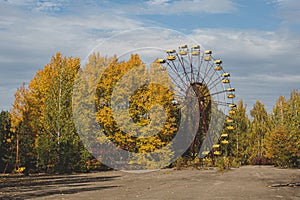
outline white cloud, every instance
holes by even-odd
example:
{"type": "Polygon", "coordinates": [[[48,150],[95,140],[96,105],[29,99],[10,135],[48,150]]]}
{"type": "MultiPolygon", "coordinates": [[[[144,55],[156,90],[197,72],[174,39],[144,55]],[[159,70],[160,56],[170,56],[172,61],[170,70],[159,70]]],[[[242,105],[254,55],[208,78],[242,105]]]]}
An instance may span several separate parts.
{"type": "Polygon", "coordinates": [[[289,32],[273,31],[265,31],[221,29],[199,29],[186,36],[182,34],[165,29],[154,28],[150,29],[141,29],[130,32],[123,33],[119,40],[114,38],[107,44],[101,44],[99,50],[103,50],[111,55],[115,53],[119,55],[129,50],[135,49],[137,50],[129,53],[138,53],[143,56],[142,59],[147,58],[147,53],[156,58],[156,56],[161,57],[165,55],[163,51],[151,52],[154,48],[175,49],[182,43],[193,44],[197,41],[203,48],[212,50],[214,58],[221,58],[224,62],[223,66],[226,71],[231,73],[232,84],[237,90],[237,99],[243,99],[245,103],[251,107],[258,99],[265,103],[267,109],[271,111],[273,105],[279,95],[289,96],[290,92],[294,89],[299,89],[300,83],[300,72],[298,63],[300,63],[299,51],[300,47],[293,34],[289,32]],[[154,47],[151,50],[144,47],[154,47]]]}
{"type": "MultiPolygon", "coordinates": [[[[46,10],[61,4],[54,5],[46,4],[39,6],[35,4],[30,11],[17,6],[32,5],[32,1],[19,1],[15,0],[10,3],[1,4],[0,11],[0,66],[1,70],[0,79],[0,106],[7,108],[7,102],[13,103],[13,91],[24,81],[28,83],[37,69],[42,68],[56,51],[61,51],[64,55],[85,57],[88,52],[99,43],[120,30],[125,30],[145,26],[146,22],[128,17],[129,8],[136,8],[137,13],[168,14],[229,12],[235,11],[235,5],[230,1],[225,0],[219,1],[211,1],[193,0],[185,1],[181,0],[175,1],[158,0],[148,1],[146,9],[138,8],[139,5],[120,6],[121,11],[108,8],[103,9],[98,7],[85,9],[81,7],[73,8],[73,14],[53,15],[48,15],[46,10]]],[[[300,46],[298,36],[289,31],[267,31],[222,29],[212,28],[210,29],[196,29],[189,36],[197,41],[207,49],[212,49],[215,57],[223,59],[224,63],[224,68],[232,74],[233,86],[237,88],[238,98],[243,98],[246,103],[251,106],[260,98],[270,109],[279,95],[288,96],[292,89],[299,89],[300,64],[300,46]]],[[[180,35],[173,36],[167,31],[150,31],[146,34],[131,35],[118,42],[106,49],[99,49],[102,53],[116,50],[123,51],[141,46],[147,46],[163,48],[175,48],[184,41],[180,35]]],[[[190,39],[187,43],[195,43],[190,39]]],[[[63,2],[60,6],[66,6],[63,2]]]]}
{"type": "Polygon", "coordinates": [[[245,104],[247,104],[250,110],[257,100],[259,100],[265,104],[265,108],[270,112],[275,104],[275,103],[279,96],[284,96],[287,98],[289,98],[291,91],[295,89],[299,91],[300,79],[300,74],[296,75],[288,75],[284,74],[280,75],[258,74],[251,76],[238,76],[232,77],[232,80],[237,89],[236,93],[237,99],[243,98],[245,104]]]}
{"type": "Polygon", "coordinates": [[[274,0],[270,2],[272,2],[275,3],[278,9],[278,13],[277,11],[278,16],[282,18],[286,24],[300,24],[300,1],[298,0],[274,0]]]}
{"type": "Polygon", "coordinates": [[[18,6],[22,6],[30,4],[32,1],[30,0],[4,0],[4,4],[5,3],[18,6]]]}
{"type": "Polygon", "coordinates": [[[89,45],[93,45],[95,39],[100,34],[101,37],[112,30],[119,29],[119,30],[138,27],[140,22],[119,16],[111,16],[110,14],[104,13],[99,14],[92,10],[82,12],[78,15],[69,15],[57,17],[40,13],[27,12],[17,8],[8,6],[1,9],[0,15],[3,31],[0,31],[1,43],[0,50],[2,59],[1,62],[13,62],[19,60],[32,63],[37,61],[41,61],[40,56],[34,57],[37,53],[41,55],[48,56],[53,54],[57,51],[64,51],[75,56],[81,56],[82,52],[86,51],[85,47],[89,49],[89,45]]]}
{"type": "Polygon", "coordinates": [[[246,104],[252,106],[259,99],[264,102],[268,110],[271,110],[273,105],[279,95],[288,96],[293,89],[300,89],[300,69],[299,67],[300,59],[299,55],[300,51],[300,46],[298,42],[298,38],[292,32],[284,31],[272,31],[244,30],[204,29],[195,31],[190,35],[206,48],[213,50],[213,56],[217,58],[222,58],[224,69],[230,72],[232,76],[232,85],[237,88],[237,99],[242,98],[246,104]]]}
{"type": "Polygon", "coordinates": [[[31,80],[37,69],[41,69],[44,65],[48,63],[52,55],[59,51],[68,56],[77,56],[84,57],[90,50],[101,38],[110,37],[113,31],[133,28],[141,26],[141,22],[117,15],[113,15],[95,8],[76,10],[76,14],[60,15],[58,16],[45,13],[40,10],[38,12],[33,8],[29,10],[22,8],[31,2],[15,1],[7,3],[0,3],[0,67],[1,71],[0,76],[0,106],[6,109],[10,105],[7,105],[8,102],[13,103],[13,91],[23,83],[31,80]]]}
{"type": "Polygon", "coordinates": [[[235,66],[238,73],[246,73],[250,75],[254,73],[276,73],[278,74],[283,72],[287,74],[292,74],[298,71],[294,63],[300,63],[299,50],[298,38],[291,33],[286,31],[266,31],[236,30],[214,29],[200,29],[194,31],[191,35],[207,48],[211,48],[216,51],[216,57],[221,56],[225,58],[225,63],[235,66]]]}
{"type": "Polygon", "coordinates": [[[34,9],[38,11],[57,11],[61,10],[67,5],[68,1],[64,0],[52,0],[50,1],[38,1],[37,0],[36,5],[34,9]]]}
{"type": "Polygon", "coordinates": [[[160,15],[171,15],[176,14],[174,15],[192,14],[196,15],[204,14],[231,13],[237,10],[236,4],[231,0],[209,0],[211,1],[204,0],[178,0],[174,1],[162,0],[150,0],[144,3],[140,3],[128,4],[119,6],[119,9],[125,12],[130,14],[133,10],[135,14],[139,14],[139,15],[143,14],[160,15]]]}
{"type": "Polygon", "coordinates": [[[151,5],[165,5],[169,3],[169,0],[150,0],[146,2],[146,4],[151,5]]]}
{"type": "Polygon", "coordinates": [[[23,7],[30,10],[46,12],[44,11],[58,11],[62,9],[69,4],[69,0],[41,0],[43,1],[37,0],[7,0],[5,1],[4,1],[6,5],[10,5],[14,6],[23,7]]]}
{"type": "Polygon", "coordinates": [[[261,82],[272,83],[276,82],[279,83],[287,83],[298,84],[300,87],[300,72],[299,74],[293,75],[288,75],[284,74],[275,76],[271,75],[256,75],[256,78],[254,79],[263,81],[261,82]]]}

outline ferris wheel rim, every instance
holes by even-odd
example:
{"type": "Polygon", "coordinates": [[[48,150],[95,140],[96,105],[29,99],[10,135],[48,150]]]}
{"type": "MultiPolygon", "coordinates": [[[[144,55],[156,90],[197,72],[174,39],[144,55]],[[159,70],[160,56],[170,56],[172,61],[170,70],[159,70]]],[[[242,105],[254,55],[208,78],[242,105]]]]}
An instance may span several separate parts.
{"type": "MultiPolygon", "coordinates": [[[[230,74],[226,72],[222,66],[222,60],[216,58],[211,55],[213,51],[209,50],[201,50],[200,45],[195,45],[190,48],[186,45],[180,45],[177,51],[173,49],[166,50],[166,58],[162,59],[159,59],[161,64],[166,64],[166,68],[171,75],[170,77],[175,84],[177,85],[177,89],[180,89],[179,93],[183,96],[186,94],[183,92],[193,84],[197,83],[204,84],[208,88],[209,94],[201,98],[209,97],[219,107],[223,109],[224,116],[228,117],[230,113],[236,106],[233,100],[235,97],[235,90],[232,86],[230,80],[230,74]],[[208,81],[207,78],[208,76],[211,76],[208,81]],[[178,83],[183,84],[179,86],[178,83]],[[172,78],[172,74],[175,75],[172,78]],[[190,67],[190,70],[187,69],[190,67]]],[[[214,144],[208,129],[205,133],[207,135],[208,145],[212,147],[214,144]]]]}

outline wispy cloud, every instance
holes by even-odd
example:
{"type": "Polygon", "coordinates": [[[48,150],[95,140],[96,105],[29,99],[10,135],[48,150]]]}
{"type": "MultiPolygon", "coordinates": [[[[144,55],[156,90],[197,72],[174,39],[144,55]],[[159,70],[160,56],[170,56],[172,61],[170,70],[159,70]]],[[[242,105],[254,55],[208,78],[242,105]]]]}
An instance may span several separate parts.
{"type": "Polygon", "coordinates": [[[232,74],[232,83],[237,89],[237,98],[243,98],[244,102],[251,106],[259,99],[266,103],[267,110],[271,110],[274,103],[279,95],[288,96],[293,89],[300,89],[300,72],[299,67],[300,59],[299,55],[300,51],[300,47],[297,36],[288,31],[272,31],[216,29],[197,29],[190,35],[205,47],[213,50],[213,56],[223,60],[224,68],[232,74]]]}
{"type": "Polygon", "coordinates": [[[4,0],[4,3],[8,5],[23,7],[27,9],[37,11],[46,12],[50,11],[51,12],[59,11],[66,7],[70,2],[69,0],[28,0],[4,0]]]}
{"type": "Polygon", "coordinates": [[[74,12],[57,16],[48,13],[48,8],[49,4],[31,6],[33,1],[10,1],[8,2],[0,2],[0,67],[1,71],[0,76],[0,86],[1,92],[0,105],[7,109],[13,102],[13,91],[24,82],[28,82],[33,76],[36,70],[41,68],[48,63],[52,55],[59,51],[68,56],[77,56],[84,57],[90,50],[94,46],[103,38],[110,37],[114,31],[135,28],[141,26],[142,22],[122,16],[112,14],[104,10],[102,11],[97,8],[81,9],[77,7],[72,8],[74,12]]]}
{"type": "Polygon", "coordinates": [[[150,0],[146,2],[148,5],[168,5],[170,1],[168,0],[150,0]]]}
{"type": "Polygon", "coordinates": [[[69,1],[67,0],[53,0],[49,1],[38,1],[37,0],[36,5],[34,9],[38,11],[59,11],[63,9],[64,7],[68,5],[69,1]]]}
{"type": "MultiPolygon", "coordinates": [[[[38,69],[42,68],[56,51],[61,51],[64,55],[85,57],[93,47],[121,30],[133,29],[147,26],[154,21],[138,17],[142,15],[170,15],[170,19],[175,15],[197,15],[235,12],[237,7],[233,0],[213,0],[209,1],[199,0],[176,1],[160,0],[155,0],[133,3],[128,2],[124,3],[96,2],[89,1],[93,6],[84,4],[74,5],[67,1],[58,1],[8,0],[0,2],[0,66],[1,70],[0,77],[0,106],[6,109],[13,101],[13,91],[24,82],[28,82],[38,69]]],[[[207,49],[212,49],[214,57],[223,59],[225,69],[231,72],[233,85],[237,88],[238,98],[243,98],[248,105],[252,105],[259,98],[271,106],[279,95],[288,95],[292,89],[299,89],[299,80],[300,72],[299,67],[300,59],[299,55],[300,51],[299,36],[290,30],[283,29],[270,31],[231,29],[208,28],[206,29],[193,29],[188,36],[196,40],[207,49]]],[[[102,52],[107,53],[116,49],[120,52],[130,48],[136,48],[141,45],[164,48],[175,48],[184,41],[166,31],[153,30],[147,33],[136,35],[129,35],[106,49],[98,48],[102,52]]],[[[289,8],[293,11],[298,4],[289,0],[277,2],[278,8],[287,12],[289,8]]],[[[194,43],[190,39],[189,44],[194,43]]]]}
{"type": "Polygon", "coordinates": [[[270,31],[248,30],[212,29],[198,29],[193,32],[192,35],[207,48],[216,49],[216,56],[220,56],[225,57],[229,65],[236,66],[235,71],[239,74],[245,73],[249,75],[260,73],[269,73],[278,74],[282,73],[289,74],[300,73],[295,64],[300,62],[299,51],[299,45],[297,36],[288,31],[270,31]]]}
{"type": "Polygon", "coordinates": [[[291,24],[291,23],[300,25],[300,1],[296,0],[272,0],[271,2],[275,3],[278,9],[277,15],[285,21],[283,22],[287,24],[291,24]]]}
{"type": "Polygon", "coordinates": [[[132,11],[134,11],[134,14],[143,15],[148,15],[146,14],[155,15],[171,15],[175,14],[176,15],[191,14],[195,15],[208,14],[231,13],[237,11],[237,5],[231,0],[209,0],[211,1],[203,0],[179,0],[175,1],[163,0],[150,0],[145,2],[139,3],[133,3],[123,4],[119,5],[119,9],[124,12],[133,14],[132,11]]]}

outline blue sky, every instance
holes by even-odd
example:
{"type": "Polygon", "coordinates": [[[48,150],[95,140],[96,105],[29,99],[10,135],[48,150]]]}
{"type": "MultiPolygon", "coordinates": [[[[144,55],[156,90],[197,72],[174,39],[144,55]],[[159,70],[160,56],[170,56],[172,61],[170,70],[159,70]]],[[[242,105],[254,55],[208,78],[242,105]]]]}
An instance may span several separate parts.
{"type": "MultiPolygon", "coordinates": [[[[183,0],[171,1],[167,0],[129,1],[104,1],[89,0],[85,1],[55,0],[36,1],[32,0],[0,0],[0,109],[8,110],[13,102],[16,89],[24,82],[29,83],[36,71],[48,63],[52,55],[59,51],[68,56],[78,56],[83,58],[100,42],[121,31],[138,28],[152,26],[173,29],[193,38],[206,48],[212,49],[224,61],[225,67],[232,75],[232,82],[237,90],[237,100],[242,98],[250,110],[257,99],[262,100],[269,112],[280,94],[288,97],[293,88],[300,90],[300,1],[296,0],[192,0],[183,0]]],[[[159,47],[161,43],[159,39],[161,33],[153,33],[157,39],[148,42],[159,47]]]]}

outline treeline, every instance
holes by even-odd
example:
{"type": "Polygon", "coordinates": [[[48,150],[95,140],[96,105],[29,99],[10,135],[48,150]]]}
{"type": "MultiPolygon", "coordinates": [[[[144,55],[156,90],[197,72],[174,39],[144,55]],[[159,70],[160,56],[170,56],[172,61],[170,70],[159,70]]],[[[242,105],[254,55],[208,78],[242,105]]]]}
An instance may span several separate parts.
{"type": "Polygon", "coordinates": [[[90,155],[85,149],[77,134],[73,123],[72,112],[72,90],[74,83],[75,77],[80,67],[80,59],[71,57],[69,58],[64,57],[58,52],[43,69],[38,71],[30,82],[26,88],[24,84],[15,92],[15,100],[13,107],[9,113],[3,112],[3,117],[0,122],[7,121],[5,124],[1,125],[1,131],[6,131],[1,134],[2,140],[1,150],[1,154],[6,151],[6,154],[1,155],[2,171],[22,170],[26,173],[39,171],[54,172],[65,172],[80,171],[84,170],[86,161],[90,155]],[[6,150],[2,151],[2,147],[6,150]]]}
{"type": "MultiPolygon", "coordinates": [[[[93,74],[87,74],[86,85],[97,84],[98,94],[95,98],[95,106],[97,110],[97,120],[102,126],[107,128],[107,135],[116,141],[120,140],[118,144],[125,150],[138,152],[151,151],[167,144],[177,128],[177,119],[176,105],[168,104],[173,96],[162,88],[147,88],[140,89],[131,100],[131,118],[140,125],[147,125],[146,114],[152,104],[163,104],[170,115],[165,125],[167,128],[155,137],[150,137],[150,140],[133,141],[128,137],[123,145],[121,140],[124,136],[112,121],[111,109],[109,110],[110,102],[105,97],[113,91],[111,87],[125,71],[135,66],[142,65],[142,62],[137,55],[132,56],[127,62],[118,62],[116,58],[108,58],[95,54],[90,57],[85,69],[80,69],[80,59],[71,57],[65,58],[58,52],[44,68],[36,73],[34,77],[27,86],[23,85],[15,92],[15,101],[11,111],[2,111],[0,115],[0,172],[24,171],[24,173],[41,172],[55,173],[85,172],[90,170],[95,159],[85,148],[75,128],[72,109],[72,98],[76,75],[86,69],[93,74]],[[109,71],[99,83],[95,83],[99,75],[97,68],[106,67],[108,63],[114,63],[114,70],[109,71]],[[141,99],[139,93],[148,92],[150,96],[163,91],[163,94],[152,99],[141,99]],[[119,70],[116,74],[115,70],[119,70]]],[[[221,146],[222,157],[226,156],[230,162],[244,165],[249,164],[272,164],[284,167],[300,167],[300,93],[294,90],[288,100],[280,96],[272,112],[268,114],[261,102],[257,101],[250,112],[250,118],[247,114],[245,106],[241,100],[235,109],[236,113],[230,117],[234,120],[235,130],[231,130],[228,137],[229,143],[221,146]]],[[[143,134],[147,134],[147,129],[145,129],[143,134]]],[[[167,155],[173,152],[163,152],[167,155]]],[[[82,88],[86,92],[90,92],[82,88]]]]}
{"type": "Polygon", "coordinates": [[[232,161],[239,165],[254,164],[270,164],[282,167],[300,167],[300,94],[296,89],[290,93],[290,98],[286,99],[282,96],[279,97],[271,113],[267,113],[264,107],[264,104],[258,100],[250,111],[250,118],[246,113],[246,107],[241,100],[238,102],[235,114],[231,116],[235,123],[235,129],[229,132],[229,143],[226,148],[226,152],[232,161]]]}

